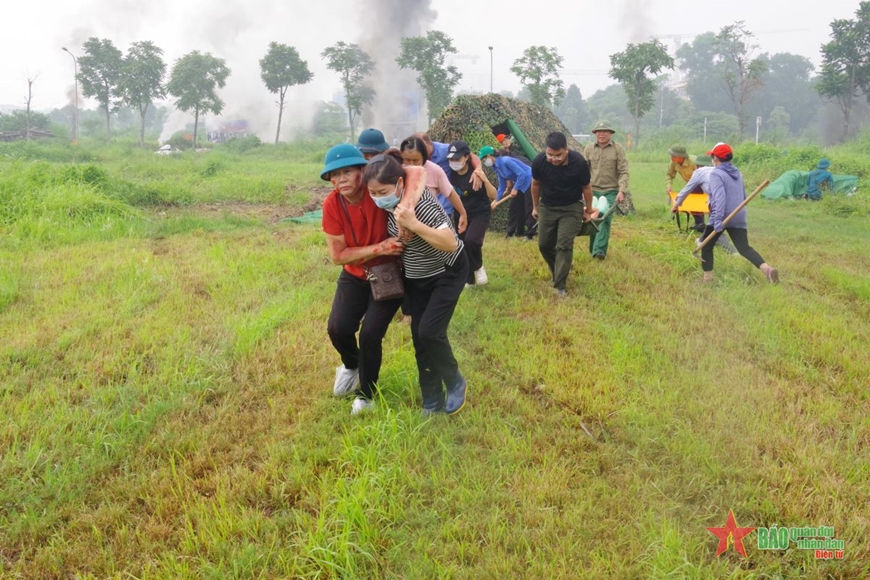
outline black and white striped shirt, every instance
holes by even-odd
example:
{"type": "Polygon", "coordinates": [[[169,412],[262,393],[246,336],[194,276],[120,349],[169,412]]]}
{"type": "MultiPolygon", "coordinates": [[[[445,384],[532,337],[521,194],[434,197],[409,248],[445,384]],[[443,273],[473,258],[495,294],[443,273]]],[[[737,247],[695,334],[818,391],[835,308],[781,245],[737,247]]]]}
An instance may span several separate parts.
{"type": "MultiPolygon", "coordinates": [[[[452,266],[463,249],[463,243],[458,237],[450,219],[428,189],[426,188],[414,208],[417,219],[424,224],[437,229],[450,228],[457,240],[458,246],[454,252],[444,252],[433,247],[418,235],[414,236],[410,242],[406,243],[402,256],[405,277],[415,279],[431,277],[444,272],[446,266],[452,266]]],[[[388,231],[390,236],[395,236],[399,233],[394,215],[390,213],[388,217],[388,231]]]]}

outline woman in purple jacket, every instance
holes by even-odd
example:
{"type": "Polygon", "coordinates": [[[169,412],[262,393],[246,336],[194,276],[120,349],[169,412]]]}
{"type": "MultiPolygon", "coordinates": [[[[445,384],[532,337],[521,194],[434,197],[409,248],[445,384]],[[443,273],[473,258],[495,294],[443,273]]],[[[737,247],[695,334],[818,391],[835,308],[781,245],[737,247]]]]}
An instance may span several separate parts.
{"type": "Polygon", "coordinates": [[[762,271],[770,283],[779,283],[778,271],[765,262],[763,258],[748,244],[747,221],[745,207],[738,212],[725,228],[722,221],[742,203],[746,196],[743,178],[740,172],[731,162],[734,153],[728,144],[719,143],[707,154],[712,156],[714,169],[709,176],[709,194],[710,218],[701,239],[712,235],[714,239],[703,248],[701,253],[704,282],[712,282],[714,261],[713,247],[723,231],[727,232],[738,252],[762,271]]]}

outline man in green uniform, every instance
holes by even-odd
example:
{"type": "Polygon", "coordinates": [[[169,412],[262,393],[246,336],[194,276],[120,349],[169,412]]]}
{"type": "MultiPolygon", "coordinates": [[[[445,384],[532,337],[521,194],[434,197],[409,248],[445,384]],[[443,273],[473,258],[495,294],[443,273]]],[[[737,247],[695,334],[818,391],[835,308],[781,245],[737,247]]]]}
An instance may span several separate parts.
{"type": "MultiPolygon", "coordinates": [[[[625,150],[623,146],[613,141],[611,136],[616,132],[607,121],[600,121],[591,129],[597,140],[585,147],[584,156],[589,163],[591,174],[591,186],[595,197],[604,196],[608,203],[608,207],[612,207],[614,203],[621,203],[628,188],[629,180],[629,170],[625,150]]],[[[599,225],[599,231],[590,235],[590,252],[594,258],[601,260],[605,259],[608,248],[613,213],[599,225]]]]}
{"type": "MultiPolygon", "coordinates": [[[[678,173],[686,183],[688,183],[697,166],[696,160],[689,156],[685,147],[681,145],[673,145],[668,151],[671,160],[666,175],[666,194],[669,195],[672,190],[673,182],[678,173]]],[[[705,226],[703,213],[692,213],[695,222],[694,231],[702,232],[705,226]]],[[[670,204],[670,196],[668,200],[670,204]]]]}

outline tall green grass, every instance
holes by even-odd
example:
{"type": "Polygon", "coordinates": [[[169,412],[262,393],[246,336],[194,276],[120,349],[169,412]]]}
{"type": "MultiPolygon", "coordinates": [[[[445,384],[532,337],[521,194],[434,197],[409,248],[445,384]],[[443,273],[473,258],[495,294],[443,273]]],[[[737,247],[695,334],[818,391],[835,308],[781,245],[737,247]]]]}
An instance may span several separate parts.
{"type": "Polygon", "coordinates": [[[615,221],[610,251],[604,263],[591,260],[578,240],[567,300],[556,299],[536,246],[488,233],[483,253],[491,283],[464,291],[451,324],[450,338],[469,385],[469,404],[457,417],[422,418],[409,326],[396,322],[388,331],[376,411],[351,418],[348,401],[329,396],[336,359],[325,329],[338,269],[327,261],[325,241],[317,225],[291,225],[180,207],[175,215],[117,199],[118,175],[142,187],[153,167],[190,184],[263,168],[270,174],[307,175],[298,190],[318,179],[314,161],[284,162],[254,148],[236,156],[227,151],[159,159],[143,154],[84,167],[19,161],[0,164],[2,183],[17,184],[27,203],[3,197],[0,245],[0,414],[0,570],[0,577],[161,578],[856,578],[870,575],[870,537],[861,506],[870,501],[867,343],[870,338],[865,190],[834,205],[757,200],[749,207],[750,241],[782,274],[775,288],[741,257],[716,254],[716,283],[702,286],[692,240],[671,224],[661,190],[664,163],[632,161],[632,189],[638,213],[615,221]],[[745,560],[731,549],[719,558],[709,527],[721,525],[732,508],[741,526],[831,525],[846,543],[846,559],[822,561],[801,550],[761,552],[749,536],[745,560]],[[47,219],[70,234],[49,244],[15,228],[47,219]],[[110,217],[128,231],[109,237],[95,234],[110,217]]]}

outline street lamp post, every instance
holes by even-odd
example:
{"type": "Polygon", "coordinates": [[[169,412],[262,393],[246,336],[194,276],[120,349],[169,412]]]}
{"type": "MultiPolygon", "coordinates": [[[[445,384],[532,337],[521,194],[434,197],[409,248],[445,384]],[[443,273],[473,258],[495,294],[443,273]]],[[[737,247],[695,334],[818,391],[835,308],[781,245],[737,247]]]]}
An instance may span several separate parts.
{"type": "Polygon", "coordinates": [[[75,108],[73,118],[73,143],[77,143],[78,137],[78,98],[77,75],[77,59],[66,47],[62,47],[62,50],[70,54],[74,62],[75,102],[75,108]]]}
{"type": "Polygon", "coordinates": [[[493,91],[493,46],[488,46],[488,48],[490,52],[491,57],[490,76],[490,93],[494,92],[493,91]]]}

